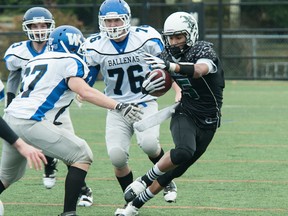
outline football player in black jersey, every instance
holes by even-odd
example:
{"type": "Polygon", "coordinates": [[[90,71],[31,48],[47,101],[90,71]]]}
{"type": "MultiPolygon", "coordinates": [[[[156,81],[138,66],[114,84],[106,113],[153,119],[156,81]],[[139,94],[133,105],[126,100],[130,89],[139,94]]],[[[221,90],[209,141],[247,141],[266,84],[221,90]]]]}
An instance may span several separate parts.
{"type": "Polygon", "coordinates": [[[220,62],[213,48],[213,44],[205,41],[198,41],[198,27],[197,22],[191,14],[184,12],[177,12],[170,15],[165,22],[162,34],[165,44],[165,48],[161,55],[161,59],[149,54],[145,54],[145,59],[152,69],[159,68],[169,71],[174,81],[178,84],[182,91],[180,102],[171,118],[170,128],[175,147],[166,153],[146,174],[139,178],[131,184],[125,194],[125,199],[130,202],[123,213],[122,216],[129,216],[136,215],[139,209],[149,200],[162,190],[165,185],[175,178],[179,177],[202,156],[211,142],[218,127],[220,127],[221,111],[223,96],[223,90],[225,86],[224,73],[220,62]]]}

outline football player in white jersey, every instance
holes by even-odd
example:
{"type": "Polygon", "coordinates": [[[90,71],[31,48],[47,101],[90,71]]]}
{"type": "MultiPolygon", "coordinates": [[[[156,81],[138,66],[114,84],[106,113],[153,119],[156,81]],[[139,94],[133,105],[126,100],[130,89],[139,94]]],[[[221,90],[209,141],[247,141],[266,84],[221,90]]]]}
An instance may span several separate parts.
{"type": "MultiPolygon", "coordinates": [[[[22,82],[22,90],[13,100],[5,110],[4,118],[11,128],[25,141],[30,143],[35,147],[41,149],[45,155],[59,159],[69,166],[68,172],[65,181],[65,186],[64,209],[60,216],[75,216],[78,197],[89,167],[93,160],[93,154],[88,144],[74,133],[64,128],[59,127],[46,118],[50,114],[64,109],[70,105],[77,93],[83,100],[99,106],[119,112],[127,122],[134,122],[141,119],[141,109],[134,105],[119,102],[106,96],[101,92],[89,86],[84,80],[88,74],[89,70],[85,62],[77,55],[81,43],[85,40],[81,32],[77,28],[65,25],[57,28],[50,34],[48,45],[50,51],[37,56],[28,62],[23,75],[22,82]]],[[[8,143],[4,142],[2,150],[0,178],[3,186],[2,191],[13,183],[19,180],[24,174],[27,161],[17,150],[8,143]]]]}
{"type": "MultiPolygon", "coordinates": [[[[25,66],[30,59],[36,56],[45,52],[47,47],[47,41],[50,34],[55,28],[55,23],[52,15],[48,9],[40,7],[34,7],[27,10],[23,16],[23,20],[22,27],[29,40],[13,43],[7,50],[4,56],[4,60],[7,68],[10,72],[8,76],[6,87],[6,106],[8,106],[15,97],[18,92],[19,87],[21,80],[22,75],[24,71],[25,66]]],[[[45,167],[45,172],[43,176],[43,183],[46,188],[50,189],[55,185],[56,179],[56,168],[57,160],[46,156],[48,163],[45,167]]]]}
{"type": "MultiPolygon", "coordinates": [[[[18,92],[19,85],[27,63],[30,59],[47,51],[47,41],[51,32],[55,29],[55,24],[54,19],[50,11],[42,7],[33,7],[26,11],[23,17],[22,27],[29,40],[18,42],[11,45],[7,50],[4,56],[5,63],[7,68],[10,72],[8,78],[6,87],[7,107],[15,97],[18,92]]],[[[45,166],[45,170],[43,176],[43,183],[46,189],[50,189],[56,184],[56,175],[57,171],[56,167],[58,160],[47,156],[46,158],[48,162],[45,166]]],[[[50,113],[52,114],[46,117],[55,123],[54,124],[74,132],[74,129],[70,118],[69,107],[64,112],[58,113],[50,113]],[[58,118],[56,122],[56,115],[58,118]]],[[[85,182],[82,188],[81,192],[79,195],[79,199],[78,206],[91,206],[93,203],[92,188],[87,187],[85,182]]]]}
{"type": "MultiPolygon", "coordinates": [[[[153,28],[149,26],[130,26],[131,13],[129,5],[123,0],[105,0],[101,5],[99,11],[99,27],[102,32],[93,35],[86,40],[85,45],[87,52],[86,60],[89,65],[95,66],[99,66],[101,72],[106,86],[104,91],[106,95],[116,100],[127,103],[136,103],[144,112],[143,117],[154,113],[158,111],[157,97],[149,95],[144,95],[141,91],[141,85],[145,77],[150,70],[148,66],[141,56],[142,53],[149,53],[156,56],[160,54],[164,47],[162,42],[161,35],[153,28]]],[[[133,125],[123,119],[121,115],[114,111],[108,111],[106,121],[106,144],[108,154],[114,168],[115,175],[120,185],[123,192],[129,184],[133,182],[133,176],[131,168],[128,166],[129,150],[131,142],[131,138],[135,132],[137,142],[140,147],[154,164],[163,156],[164,152],[159,143],[159,125],[142,132],[134,131],[133,125]]],[[[174,182],[170,182],[165,191],[164,198],[167,202],[172,202],[176,200],[176,186],[174,182]],[[168,192],[173,192],[173,196],[167,197],[168,192]]],[[[114,215],[120,215],[123,209],[118,207],[114,215]]]]}

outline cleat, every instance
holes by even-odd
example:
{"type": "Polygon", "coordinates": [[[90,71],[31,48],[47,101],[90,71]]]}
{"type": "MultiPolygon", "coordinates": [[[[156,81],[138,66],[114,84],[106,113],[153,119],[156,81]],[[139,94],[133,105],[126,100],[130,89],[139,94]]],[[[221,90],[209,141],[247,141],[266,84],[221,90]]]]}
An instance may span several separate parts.
{"type": "Polygon", "coordinates": [[[66,212],[59,215],[57,216],[79,216],[75,214],[77,213],[74,211],[70,211],[72,212],[66,212]]]}
{"type": "Polygon", "coordinates": [[[172,202],[176,202],[177,194],[177,187],[174,181],[171,181],[165,188],[164,186],[163,193],[164,199],[165,201],[170,203],[172,202]]]}
{"type": "Polygon", "coordinates": [[[93,205],[93,202],[92,189],[88,187],[85,187],[85,188],[81,190],[79,197],[79,200],[77,205],[80,206],[85,207],[89,207],[93,205]]]}
{"type": "Polygon", "coordinates": [[[131,204],[133,203],[131,202],[130,202],[119,216],[134,216],[138,215],[138,208],[137,208],[131,204]]]}
{"type": "Polygon", "coordinates": [[[129,185],[127,187],[124,192],[124,198],[126,202],[130,202],[137,196],[147,188],[146,183],[140,179],[142,178],[140,177],[139,176],[136,180],[129,185]]]}
{"type": "Polygon", "coordinates": [[[54,187],[56,182],[56,174],[58,170],[56,168],[58,161],[58,159],[54,158],[53,162],[50,164],[45,165],[45,173],[43,175],[43,183],[46,189],[50,189],[54,187]]]}
{"type": "Polygon", "coordinates": [[[123,208],[117,208],[114,214],[114,216],[120,216],[124,211],[128,204],[126,203],[123,208]]]}

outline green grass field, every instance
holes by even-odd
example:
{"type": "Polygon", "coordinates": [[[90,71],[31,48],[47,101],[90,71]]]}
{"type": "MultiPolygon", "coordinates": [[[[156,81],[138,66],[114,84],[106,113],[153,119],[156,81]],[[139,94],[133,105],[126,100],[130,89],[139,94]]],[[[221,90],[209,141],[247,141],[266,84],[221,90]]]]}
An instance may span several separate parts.
{"type": "MultiPolygon", "coordinates": [[[[195,215],[200,216],[213,216],[250,215],[255,216],[288,215],[287,199],[288,185],[288,130],[288,81],[226,81],[226,87],[224,93],[224,99],[222,124],[209,148],[202,158],[181,177],[175,180],[178,187],[178,198],[176,203],[165,203],[160,193],[140,210],[140,216],[168,216],[172,215],[183,216],[195,215]]],[[[113,169],[108,159],[104,142],[105,126],[105,110],[86,103],[79,109],[74,103],[71,108],[72,118],[76,132],[79,136],[87,140],[94,152],[94,162],[87,177],[87,182],[94,192],[94,205],[89,208],[78,208],[78,214],[82,216],[112,216],[116,208],[124,204],[122,193],[114,176],[113,169]]],[[[52,190],[46,190],[42,184],[42,171],[28,170],[24,178],[15,184],[1,195],[1,199],[5,207],[5,216],[29,216],[33,215],[54,216],[62,212],[64,192],[64,178],[66,174],[66,167],[60,161],[57,184],[52,190]]],[[[140,151],[133,137],[130,155],[130,164],[134,171],[135,178],[145,173],[152,166],[145,155],[140,151]]],[[[173,145],[169,130],[169,121],[165,121],[161,128],[161,140],[164,150],[171,149],[173,145]]],[[[172,91],[159,99],[160,108],[167,106],[175,99],[172,91]]],[[[103,82],[97,82],[95,86],[102,90],[103,82]]],[[[3,114],[3,101],[0,114],[3,114]]]]}

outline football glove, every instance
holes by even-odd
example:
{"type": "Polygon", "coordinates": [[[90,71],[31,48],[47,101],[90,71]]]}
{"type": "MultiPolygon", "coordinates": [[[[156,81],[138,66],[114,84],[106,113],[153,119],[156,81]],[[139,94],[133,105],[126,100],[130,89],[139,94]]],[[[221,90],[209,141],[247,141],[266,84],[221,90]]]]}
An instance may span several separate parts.
{"type": "Polygon", "coordinates": [[[142,85],[142,89],[141,89],[143,94],[149,94],[154,92],[165,88],[164,83],[165,85],[165,81],[163,77],[160,77],[152,81],[152,80],[156,75],[157,77],[157,73],[153,73],[150,77],[148,73],[148,75],[147,78],[143,81],[142,85]]]}
{"type": "Polygon", "coordinates": [[[122,115],[128,122],[133,123],[142,119],[141,114],[142,116],[143,112],[136,104],[132,104],[122,103],[121,102],[116,105],[115,110],[120,111],[122,115]]]}
{"type": "Polygon", "coordinates": [[[144,59],[148,65],[150,65],[152,69],[160,68],[161,69],[167,70],[169,72],[175,72],[176,66],[176,64],[174,63],[172,63],[166,60],[163,60],[159,58],[148,53],[144,53],[144,59]]]}

